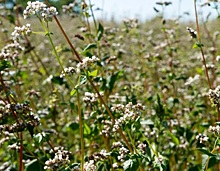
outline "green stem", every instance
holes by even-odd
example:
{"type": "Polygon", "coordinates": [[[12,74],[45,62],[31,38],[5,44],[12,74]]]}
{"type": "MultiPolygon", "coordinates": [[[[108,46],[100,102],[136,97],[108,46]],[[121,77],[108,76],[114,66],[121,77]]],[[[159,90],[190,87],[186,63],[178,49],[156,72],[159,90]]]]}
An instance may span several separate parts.
{"type": "Polygon", "coordinates": [[[126,131],[130,140],[131,143],[135,152],[137,153],[137,150],[135,146],[134,141],[129,131],[126,131]]]}
{"type": "Polygon", "coordinates": [[[154,150],[148,139],[146,138],[147,137],[142,134],[144,133],[141,133],[144,138],[147,142],[150,148],[156,157],[158,157],[158,153],[154,150]]]}
{"type": "MultiPolygon", "coordinates": [[[[205,171],[208,171],[208,167],[210,158],[210,155],[207,160],[206,167],[205,171]]],[[[211,152],[213,154],[215,152],[216,148],[215,145],[213,149],[211,152]]],[[[218,141],[218,138],[215,140],[218,141]]],[[[215,144],[216,144],[216,143],[215,142],[215,144]]]]}
{"type": "Polygon", "coordinates": [[[89,4],[91,13],[93,20],[96,31],[97,31],[97,25],[94,14],[92,7],[91,0],[89,0],[89,4]]]}
{"type": "Polygon", "coordinates": [[[43,28],[44,28],[46,35],[47,36],[48,36],[49,41],[51,45],[56,58],[63,72],[65,72],[62,64],[59,56],[56,49],[51,37],[50,33],[48,28],[45,27],[41,20],[40,21],[41,23],[43,28]]]}
{"type": "MultiPolygon", "coordinates": [[[[128,135],[134,150],[137,155],[138,153],[138,152],[135,146],[135,144],[130,132],[128,131],[126,131],[128,135]]],[[[139,168],[140,168],[141,171],[144,171],[142,163],[140,159],[138,159],[138,161],[140,164],[139,168]]]]}
{"type": "Polygon", "coordinates": [[[80,133],[81,149],[81,166],[80,164],[81,168],[81,171],[85,170],[84,169],[84,144],[83,129],[83,120],[81,110],[80,100],[80,96],[78,91],[77,89],[77,94],[78,110],[79,121],[80,129],[80,133]]]}

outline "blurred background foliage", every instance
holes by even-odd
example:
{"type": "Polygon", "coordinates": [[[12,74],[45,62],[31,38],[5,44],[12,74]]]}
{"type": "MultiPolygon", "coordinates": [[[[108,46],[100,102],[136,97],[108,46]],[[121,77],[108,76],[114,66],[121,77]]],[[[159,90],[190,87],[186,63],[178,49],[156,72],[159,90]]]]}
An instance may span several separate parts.
{"type": "MultiPolygon", "coordinates": [[[[0,0],[0,4],[6,6],[6,8],[10,9],[14,9],[13,8],[16,3],[22,6],[22,7],[26,7],[28,1],[34,1],[32,0],[0,0]]],[[[56,7],[59,10],[57,11],[61,11],[62,9],[62,5],[66,5],[73,2],[78,1],[76,2],[81,2],[81,0],[49,0],[49,1],[51,5],[56,7]]],[[[45,1],[42,0],[37,0],[43,2],[45,1]]]]}

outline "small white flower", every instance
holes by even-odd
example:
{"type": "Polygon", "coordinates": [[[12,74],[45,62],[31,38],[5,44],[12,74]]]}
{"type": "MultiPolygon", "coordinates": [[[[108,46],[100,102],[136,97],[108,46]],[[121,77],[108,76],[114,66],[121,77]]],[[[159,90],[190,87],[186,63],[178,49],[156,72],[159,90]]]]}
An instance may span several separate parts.
{"type": "Polygon", "coordinates": [[[220,126],[218,125],[216,126],[211,126],[209,127],[209,131],[214,133],[218,135],[220,134],[220,126]]]}
{"type": "Polygon", "coordinates": [[[198,139],[201,144],[207,141],[208,141],[209,138],[204,134],[198,134],[196,137],[197,141],[198,139]]]}
{"type": "Polygon", "coordinates": [[[162,163],[164,159],[162,158],[164,157],[160,155],[157,157],[155,157],[155,162],[158,164],[162,164],[162,163]]]}

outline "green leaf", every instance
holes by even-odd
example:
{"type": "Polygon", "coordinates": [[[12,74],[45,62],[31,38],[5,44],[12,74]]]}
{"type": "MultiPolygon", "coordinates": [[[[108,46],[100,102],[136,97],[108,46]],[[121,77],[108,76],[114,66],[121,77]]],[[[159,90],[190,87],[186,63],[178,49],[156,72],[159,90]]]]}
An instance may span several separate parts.
{"type": "Polygon", "coordinates": [[[123,165],[123,167],[124,171],[134,171],[138,170],[138,167],[139,165],[136,159],[135,160],[129,159],[130,160],[126,160],[123,165]]]}
{"type": "Polygon", "coordinates": [[[150,119],[149,119],[139,122],[143,125],[154,125],[154,122],[150,119]]]}
{"type": "Polygon", "coordinates": [[[14,15],[9,14],[8,16],[7,14],[7,19],[8,19],[10,23],[15,24],[15,19],[14,15]]]}
{"type": "Polygon", "coordinates": [[[7,68],[10,68],[11,66],[10,62],[5,60],[0,60],[0,71],[2,71],[7,68]]]}
{"type": "Polygon", "coordinates": [[[81,85],[85,84],[87,80],[86,76],[82,76],[80,77],[80,81],[79,85],[81,85]]]}
{"type": "Polygon", "coordinates": [[[107,163],[102,162],[98,162],[97,165],[97,171],[103,171],[110,170],[110,166],[107,166],[107,163]],[[107,170],[107,168],[108,168],[108,169],[107,170]]]}
{"type": "Polygon", "coordinates": [[[25,165],[25,171],[40,171],[45,169],[43,169],[44,165],[44,164],[47,158],[46,157],[42,157],[41,159],[40,157],[40,160],[35,159],[26,164],[25,165]]]}
{"type": "Polygon", "coordinates": [[[74,131],[79,129],[79,124],[76,122],[70,122],[72,123],[68,123],[66,127],[72,129],[70,130],[74,131]]]}
{"type": "Polygon", "coordinates": [[[193,46],[193,48],[200,48],[204,46],[202,43],[195,43],[193,46]]]}
{"type": "Polygon", "coordinates": [[[206,155],[215,157],[217,155],[213,154],[207,150],[203,148],[196,148],[204,154],[206,154],[206,155]]]}
{"type": "Polygon", "coordinates": [[[92,57],[93,55],[88,51],[84,51],[80,53],[82,54],[81,55],[88,57],[92,57]]]}
{"type": "Polygon", "coordinates": [[[102,37],[104,32],[104,29],[102,25],[100,24],[102,23],[99,23],[98,28],[97,38],[98,42],[102,37]]]}
{"type": "Polygon", "coordinates": [[[79,86],[80,86],[86,83],[87,79],[85,75],[81,75],[79,79],[79,83],[76,85],[74,89],[76,89],[77,90],[79,86]]]}
{"type": "Polygon", "coordinates": [[[36,142],[40,143],[41,142],[43,138],[42,134],[38,133],[37,135],[34,135],[34,138],[36,142]]]}
{"type": "Polygon", "coordinates": [[[98,70],[95,70],[91,72],[88,71],[88,76],[96,77],[98,73],[98,70]]]}
{"type": "Polygon", "coordinates": [[[88,44],[83,50],[83,52],[87,51],[91,49],[97,48],[97,45],[94,43],[90,43],[92,44],[88,44]]]}
{"type": "Polygon", "coordinates": [[[69,166],[65,168],[65,171],[70,171],[74,170],[75,166],[76,168],[80,168],[80,164],[78,163],[73,163],[69,165],[67,165],[69,166]]]}
{"type": "Polygon", "coordinates": [[[171,137],[173,142],[177,145],[179,145],[179,140],[175,135],[170,132],[167,132],[167,135],[171,137]]]}
{"type": "Polygon", "coordinates": [[[215,147],[220,144],[218,136],[215,141],[214,146],[215,147]]]}
{"type": "Polygon", "coordinates": [[[43,144],[42,143],[47,141],[48,139],[49,141],[49,134],[44,132],[40,133],[33,135],[33,138],[36,144],[37,145],[43,144]]]}
{"type": "Polygon", "coordinates": [[[202,157],[202,170],[205,171],[207,162],[208,158],[209,159],[208,155],[203,154],[202,157]]]}
{"type": "Polygon", "coordinates": [[[85,123],[84,124],[84,130],[83,131],[85,136],[88,135],[92,134],[91,133],[91,130],[89,126],[85,123]]]}
{"type": "Polygon", "coordinates": [[[53,76],[53,78],[51,80],[53,83],[61,85],[64,84],[64,79],[59,77],[60,76],[53,76]]]}
{"type": "Polygon", "coordinates": [[[34,131],[34,126],[30,125],[32,124],[27,124],[27,129],[29,132],[32,138],[33,138],[34,133],[33,129],[34,131]]]}
{"type": "Polygon", "coordinates": [[[70,93],[70,96],[72,96],[76,94],[78,87],[86,83],[87,79],[85,75],[81,75],[79,79],[79,82],[70,93]]]}
{"type": "Polygon", "coordinates": [[[110,92],[112,92],[112,91],[114,87],[114,85],[116,81],[119,77],[120,76],[124,73],[121,71],[119,71],[115,74],[114,74],[110,77],[108,85],[109,87],[110,92]]]}
{"type": "Polygon", "coordinates": [[[70,96],[76,95],[75,94],[77,90],[75,88],[70,92],[70,96]]]}
{"type": "Polygon", "coordinates": [[[214,156],[216,157],[210,157],[209,162],[208,168],[212,168],[212,167],[217,165],[218,163],[219,165],[220,160],[219,155],[214,156]]]}

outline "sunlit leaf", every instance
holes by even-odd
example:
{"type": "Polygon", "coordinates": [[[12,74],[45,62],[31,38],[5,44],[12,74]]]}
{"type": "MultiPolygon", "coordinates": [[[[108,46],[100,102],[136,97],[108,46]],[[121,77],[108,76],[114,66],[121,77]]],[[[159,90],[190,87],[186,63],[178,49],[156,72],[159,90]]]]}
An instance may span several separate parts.
{"type": "Polygon", "coordinates": [[[135,159],[131,160],[133,159],[129,159],[127,160],[123,163],[123,167],[124,171],[134,171],[138,170],[138,165],[139,167],[137,160],[135,159]]]}
{"type": "Polygon", "coordinates": [[[74,94],[78,91],[74,88],[70,93],[70,96],[76,95],[74,94]]]}
{"type": "Polygon", "coordinates": [[[91,132],[91,130],[89,126],[85,123],[84,124],[84,135],[89,135],[91,132]]]}
{"type": "Polygon", "coordinates": [[[97,76],[98,72],[98,70],[95,70],[91,72],[88,71],[88,76],[92,76],[93,77],[97,76]]]}
{"type": "Polygon", "coordinates": [[[179,145],[179,140],[175,135],[168,131],[167,134],[167,135],[171,137],[172,141],[177,145],[179,145]]]}

